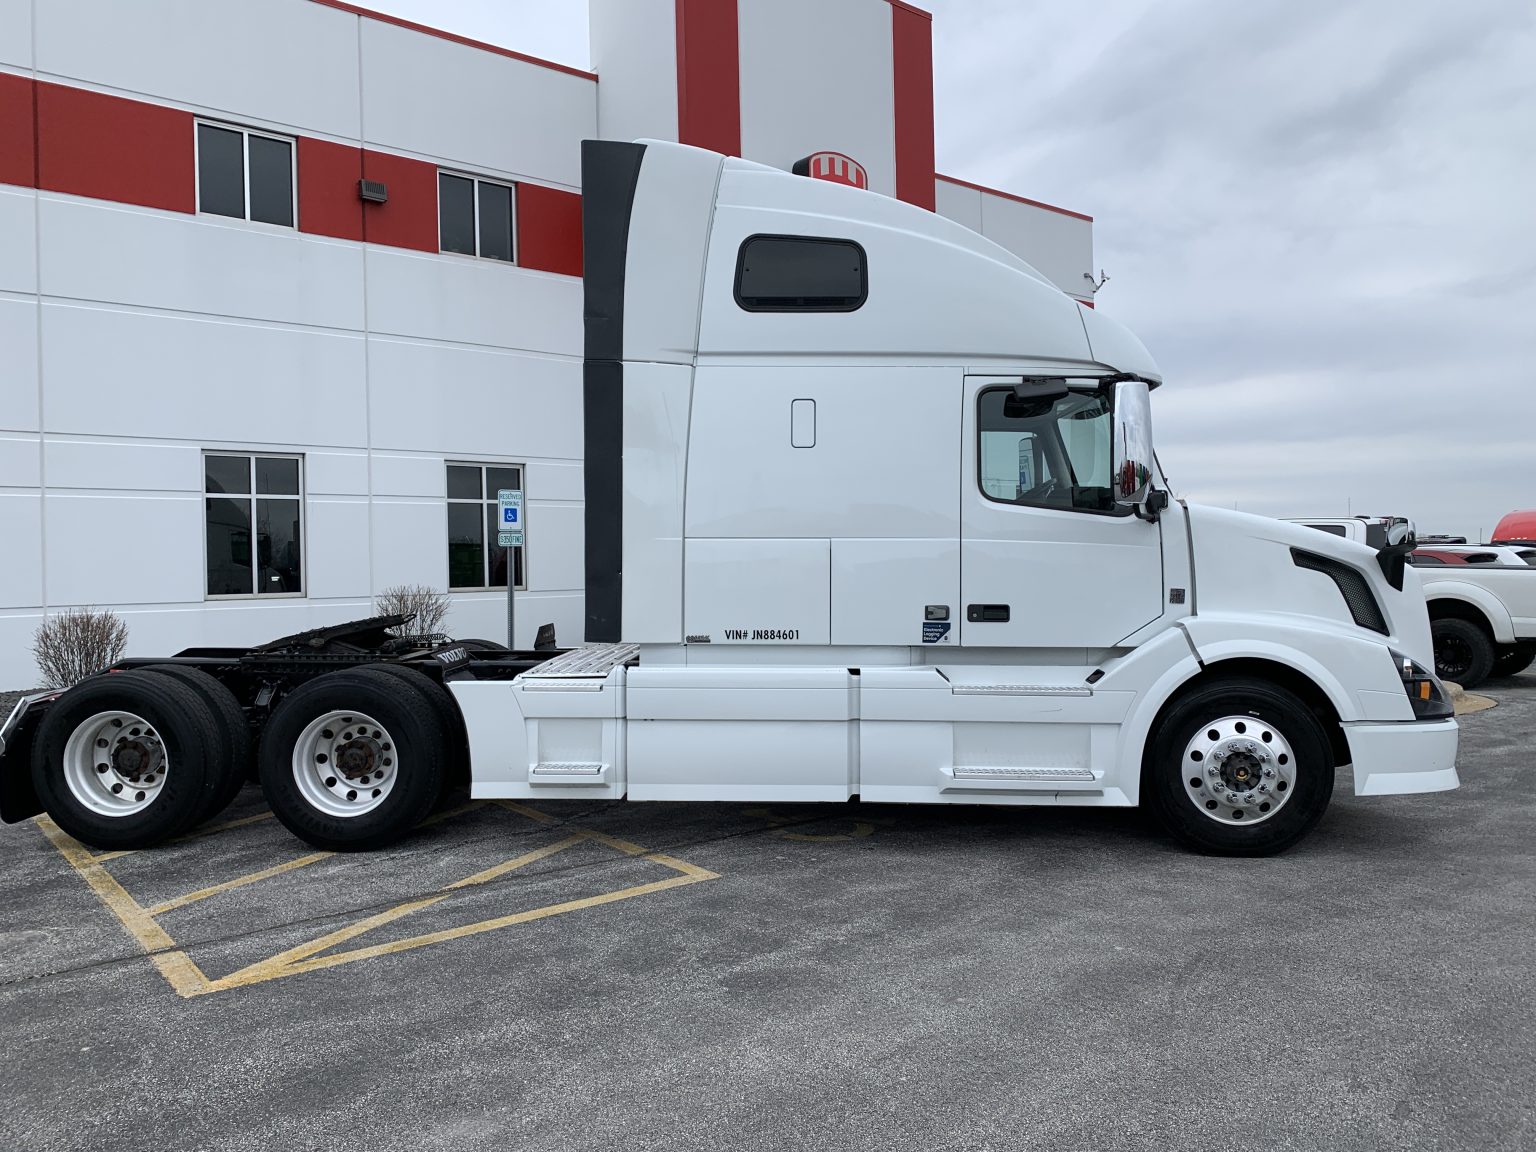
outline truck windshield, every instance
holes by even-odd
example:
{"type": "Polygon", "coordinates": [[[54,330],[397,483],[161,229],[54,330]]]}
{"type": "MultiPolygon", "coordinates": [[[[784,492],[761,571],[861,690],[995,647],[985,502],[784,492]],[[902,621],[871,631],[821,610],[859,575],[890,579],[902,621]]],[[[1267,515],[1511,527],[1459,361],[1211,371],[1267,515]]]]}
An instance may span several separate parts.
{"type": "Polygon", "coordinates": [[[978,395],[979,483],[984,496],[992,500],[1026,505],[1111,513],[1122,511],[1114,504],[1112,488],[1111,404],[1105,391],[1075,391],[1055,401],[1020,399],[1011,387],[987,389],[978,395]]]}

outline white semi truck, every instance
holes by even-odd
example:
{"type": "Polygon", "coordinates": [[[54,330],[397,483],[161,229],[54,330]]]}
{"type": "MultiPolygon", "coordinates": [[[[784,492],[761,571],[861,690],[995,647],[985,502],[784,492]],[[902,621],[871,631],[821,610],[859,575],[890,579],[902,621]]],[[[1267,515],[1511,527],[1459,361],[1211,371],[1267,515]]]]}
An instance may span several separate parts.
{"type": "Polygon", "coordinates": [[[1337,766],[1351,765],[1358,795],[1454,789],[1457,724],[1434,672],[1428,618],[1403,531],[1380,552],[1292,524],[1172,501],[1152,450],[1149,395],[1161,376],[1142,344],[1116,322],[1068,298],[1018,258],[949,220],[891,199],[671,143],[584,144],[586,646],[565,652],[484,652],[485,646],[391,640],[388,617],[287,638],[259,648],[191,650],[166,661],[131,660],[64,693],[26,700],[4,729],[0,812],[11,821],[45,808],[65,831],[102,848],[149,845],[211,815],[239,788],[257,740],[260,782],[276,815],[303,840],[331,850],[379,847],[409,832],[460,770],[476,797],[1150,807],[1174,836],[1199,851],[1252,855],[1281,851],[1309,831],[1329,804],[1337,766]]]}

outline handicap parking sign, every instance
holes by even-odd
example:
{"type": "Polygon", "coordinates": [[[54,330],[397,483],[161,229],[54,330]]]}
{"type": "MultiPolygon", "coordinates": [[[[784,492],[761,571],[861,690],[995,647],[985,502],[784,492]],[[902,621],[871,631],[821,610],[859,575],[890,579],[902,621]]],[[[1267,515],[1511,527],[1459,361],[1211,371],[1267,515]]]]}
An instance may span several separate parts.
{"type": "Polygon", "coordinates": [[[500,513],[498,544],[502,547],[520,547],[524,544],[523,496],[522,490],[503,489],[498,491],[498,502],[500,513]]]}

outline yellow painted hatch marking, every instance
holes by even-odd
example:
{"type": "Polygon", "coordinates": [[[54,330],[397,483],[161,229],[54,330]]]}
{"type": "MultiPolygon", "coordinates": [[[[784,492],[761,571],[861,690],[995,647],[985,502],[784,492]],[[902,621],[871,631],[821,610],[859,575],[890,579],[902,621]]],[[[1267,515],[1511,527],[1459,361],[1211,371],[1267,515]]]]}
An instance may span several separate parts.
{"type": "MultiPolygon", "coordinates": [[[[94,854],[61,830],[45,815],[36,822],[48,839],[146,953],[177,994],[187,998],[223,991],[348,963],[395,954],[718,878],[716,872],[595,830],[565,825],[556,817],[512,800],[497,800],[496,805],[545,826],[560,826],[569,833],[559,841],[535,849],[449,884],[435,894],[416,898],[367,916],[219,978],[210,979],[155,919],[170,911],[289,873],[335,855],[331,852],[317,852],[144,907],[103,866],[107,862],[132,854],[132,850],[94,854]],[[443,902],[455,892],[486,883],[584,843],[594,843],[628,856],[657,864],[676,873],[664,879],[348,951],[330,952],[333,947],[443,902]]],[[[204,828],[183,839],[190,839],[272,818],[270,812],[204,828]]],[[[486,805],[484,801],[476,801],[434,814],[425,823],[435,823],[486,805]]]]}

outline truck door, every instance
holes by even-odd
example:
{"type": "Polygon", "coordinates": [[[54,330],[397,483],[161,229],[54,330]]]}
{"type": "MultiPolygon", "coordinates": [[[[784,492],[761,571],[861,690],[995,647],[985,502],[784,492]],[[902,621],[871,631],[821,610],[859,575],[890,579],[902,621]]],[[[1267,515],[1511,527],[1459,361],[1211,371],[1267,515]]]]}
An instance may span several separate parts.
{"type": "Polygon", "coordinates": [[[1111,490],[1112,432],[1111,392],[1089,390],[1088,380],[1075,380],[1066,395],[1031,397],[1021,378],[969,376],[966,383],[961,488],[961,644],[974,647],[1109,648],[1160,616],[1165,601],[1160,527],[1115,506],[1111,490]]]}

